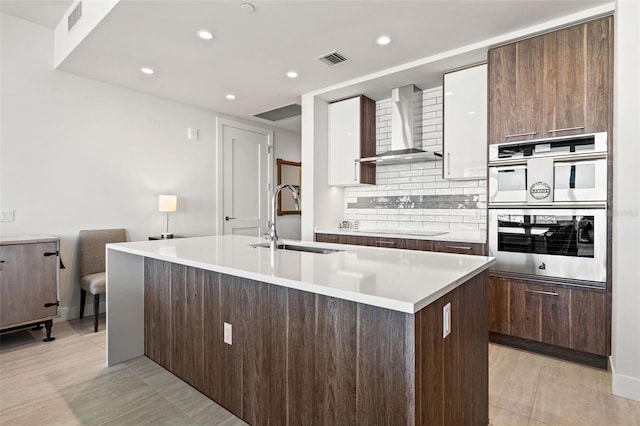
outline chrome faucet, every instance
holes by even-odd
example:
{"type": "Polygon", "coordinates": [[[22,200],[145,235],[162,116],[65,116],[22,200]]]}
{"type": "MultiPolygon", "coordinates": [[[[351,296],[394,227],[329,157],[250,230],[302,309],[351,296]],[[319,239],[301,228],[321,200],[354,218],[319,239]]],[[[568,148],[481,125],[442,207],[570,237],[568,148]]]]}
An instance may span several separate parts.
{"type": "Polygon", "coordinates": [[[278,236],[276,228],[276,210],[277,196],[284,188],[288,188],[291,192],[294,200],[294,205],[297,211],[299,208],[299,196],[298,192],[295,187],[289,184],[281,184],[275,188],[274,193],[272,198],[271,213],[271,219],[268,223],[269,231],[264,235],[270,242],[270,250],[276,250],[277,248],[278,236]]]}

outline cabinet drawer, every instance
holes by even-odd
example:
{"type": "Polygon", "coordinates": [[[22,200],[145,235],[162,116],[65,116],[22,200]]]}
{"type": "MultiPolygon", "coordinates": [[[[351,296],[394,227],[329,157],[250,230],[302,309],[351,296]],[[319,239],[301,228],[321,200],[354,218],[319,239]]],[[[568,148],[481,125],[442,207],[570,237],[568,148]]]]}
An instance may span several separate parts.
{"type": "Polygon", "coordinates": [[[485,251],[485,244],[473,243],[460,242],[438,241],[433,241],[433,251],[460,254],[480,255],[484,255],[485,251]]]}
{"type": "Polygon", "coordinates": [[[542,283],[535,280],[519,279],[508,277],[491,276],[489,282],[489,331],[599,355],[609,355],[609,339],[606,327],[606,294],[604,290],[594,289],[570,288],[542,283]]]}

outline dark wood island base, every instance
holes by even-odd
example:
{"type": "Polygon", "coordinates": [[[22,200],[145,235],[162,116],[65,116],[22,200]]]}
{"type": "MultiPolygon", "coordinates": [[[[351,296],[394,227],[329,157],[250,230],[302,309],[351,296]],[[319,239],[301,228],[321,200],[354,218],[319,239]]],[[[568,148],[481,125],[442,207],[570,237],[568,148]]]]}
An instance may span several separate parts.
{"type": "Polygon", "coordinates": [[[147,356],[244,420],[253,425],[271,424],[454,425],[488,425],[488,378],[487,271],[482,272],[414,314],[410,314],[153,259],[144,258],[144,351],[147,356]],[[443,307],[451,302],[451,333],[443,339],[443,307]],[[224,323],[232,325],[232,346],[224,342],[224,323]]]}

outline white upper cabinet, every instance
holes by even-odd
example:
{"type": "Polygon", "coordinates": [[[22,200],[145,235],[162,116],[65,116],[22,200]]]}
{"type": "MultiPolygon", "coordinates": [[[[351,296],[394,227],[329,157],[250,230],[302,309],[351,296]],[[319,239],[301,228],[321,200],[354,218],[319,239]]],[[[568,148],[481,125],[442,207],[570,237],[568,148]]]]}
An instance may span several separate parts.
{"type": "Polygon", "coordinates": [[[375,102],[363,96],[353,98],[329,104],[328,180],[328,184],[342,186],[362,184],[375,184],[375,165],[361,165],[354,160],[365,156],[375,155],[375,102]]]}
{"type": "Polygon", "coordinates": [[[485,179],[487,175],[487,64],[444,74],[444,102],[443,177],[447,179],[485,179]]]}

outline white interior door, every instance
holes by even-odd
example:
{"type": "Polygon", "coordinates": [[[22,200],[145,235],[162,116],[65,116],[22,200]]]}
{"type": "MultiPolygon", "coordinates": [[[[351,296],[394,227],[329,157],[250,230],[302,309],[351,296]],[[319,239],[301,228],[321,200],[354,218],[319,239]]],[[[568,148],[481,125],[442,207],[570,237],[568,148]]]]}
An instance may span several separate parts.
{"type": "Polygon", "coordinates": [[[222,197],[217,198],[222,201],[221,206],[218,210],[220,215],[219,230],[224,234],[259,236],[266,232],[272,172],[271,150],[273,135],[271,131],[220,119],[218,123],[218,140],[221,175],[222,197]]]}

